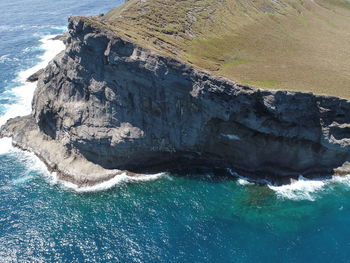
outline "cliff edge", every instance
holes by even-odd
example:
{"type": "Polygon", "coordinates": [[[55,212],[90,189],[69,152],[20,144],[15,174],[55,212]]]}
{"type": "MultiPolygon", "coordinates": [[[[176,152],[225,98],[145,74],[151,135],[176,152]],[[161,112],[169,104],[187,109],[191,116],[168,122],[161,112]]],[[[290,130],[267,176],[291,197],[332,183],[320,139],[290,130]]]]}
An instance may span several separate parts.
{"type": "Polygon", "coordinates": [[[60,178],[82,185],[91,185],[111,178],[126,170],[132,173],[140,173],[192,166],[203,166],[231,168],[241,174],[261,178],[295,178],[301,174],[312,177],[348,173],[350,158],[350,101],[341,98],[288,91],[272,91],[252,88],[206,72],[170,57],[160,55],[156,52],[119,37],[110,29],[98,26],[81,17],[72,17],[69,21],[69,34],[65,41],[66,49],[51,61],[39,78],[33,101],[33,113],[29,116],[11,119],[2,127],[0,135],[13,138],[13,143],[20,148],[35,152],[52,170],[57,171],[60,178]]]}
{"type": "Polygon", "coordinates": [[[130,0],[91,23],[106,27],[122,38],[163,55],[173,57],[217,76],[223,76],[233,81],[260,88],[289,90],[330,95],[350,99],[350,51],[349,47],[350,31],[350,4],[348,0],[280,0],[276,1],[268,0],[201,0],[130,0]]]}

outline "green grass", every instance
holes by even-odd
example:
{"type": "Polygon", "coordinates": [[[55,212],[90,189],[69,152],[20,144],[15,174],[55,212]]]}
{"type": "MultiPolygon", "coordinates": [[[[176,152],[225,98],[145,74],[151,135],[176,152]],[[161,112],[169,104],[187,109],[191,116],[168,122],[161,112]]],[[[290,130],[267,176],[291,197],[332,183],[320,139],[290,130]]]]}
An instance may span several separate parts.
{"type": "Polygon", "coordinates": [[[350,98],[350,2],[346,0],[283,0],[279,1],[263,0],[246,1],[240,0],[149,0],[145,1],[131,0],[112,10],[102,18],[102,22],[119,36],[164,55],[176,58],[200,68],[242,83],[264,88],[277,88],[326,94],[350,98]]]}
{"type": "Polygon", "coordinates": [[[245,83],[251,86],[260,88],[264,88],[271,89],[281,84],[279,81],[273,80],[264,80],[260,81],[245,81],[245,83]]]}
{"type": "Polygon", "coordinates": [[[350,9],[350,1],[346,0],[324,0],[327,2],[333,5],[334,5],[345,8],[350,9]]]}
{"type": "Polygon", "coordinates": [[[253,62],[252,60],[240,59],[233,59],[225,61],[224,62],[222,65],[222,68],[231,68],[239,65],[253,62]]]}

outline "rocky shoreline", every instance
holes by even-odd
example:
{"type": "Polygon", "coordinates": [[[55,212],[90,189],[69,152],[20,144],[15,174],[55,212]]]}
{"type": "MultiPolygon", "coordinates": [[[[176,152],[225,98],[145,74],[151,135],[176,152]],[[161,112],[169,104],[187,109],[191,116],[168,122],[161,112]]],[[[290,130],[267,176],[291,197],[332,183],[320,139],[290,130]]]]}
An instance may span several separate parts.
{"type": "Polygon", "coordinates": [[[346,174],[350,171],[350,102],[345,99],[297,92],[261,90],[243,86],[223,78],[217,77],[174,59],[165,57],[120,38],[113,32],[78,17],[72,17],[69,22],[69,33],[65,40],[66,50],[61,53],[38,75],[38,86],[34,95],[32,115],[9,120],[1,129],[0,137],[12,137],[15,146],[33,152],[46,163],[50,170],[57,172],[60,178],[81,186],[92,185],[111,179],[126,170],[132,173],[155,172],[193,166],[230,168],[244,176],[271,180],[278,183],[287,183],[301,174],[306,177],[315,177],[346,174]]]}

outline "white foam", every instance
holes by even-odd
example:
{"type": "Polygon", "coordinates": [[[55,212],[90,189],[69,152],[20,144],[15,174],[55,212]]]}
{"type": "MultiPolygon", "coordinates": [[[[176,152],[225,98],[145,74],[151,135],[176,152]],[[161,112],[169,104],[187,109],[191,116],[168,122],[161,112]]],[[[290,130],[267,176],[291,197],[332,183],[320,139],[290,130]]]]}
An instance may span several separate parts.
{"type": "Polygon", "coordinates": [[[57,181],[59,182],[66,188],[82,193],[87,192],[95,192],[107,190],[121,183],[126,181],[128,177],[126,174],[127,173],[123,173],[118,175],[107,181],[102,182],[102,183],[91,186],[84,187],[80,187],[70,182],[64,181],[57,181]]]}
{"type": "Polygon", "coordinates": [[[331,179],[327,180],[329,183],[343,184],[350,187],[350,174],[346,175],[338,176],[333,176],[331,179]]]}
{"type": "MultiPolygon", "coordinates": [[[[22,172],[18,175],[14,173],[14,178],[12,182],[12,185],[19,185],[24,184],[29,181],[35,178],[35,174],[39,174],[48,177],[50,174],[45,164],[33,153],[25,151],[23,151],[19,149],[14,147],[13,148],[11,144],[10,150],[6,153],[15,157],[17,161],[23,165],[24,165],[24,172],[22,172]]],[[[11,139],[10,139],[8,143],[11,143],[11,139]]],[[[4,138],[8,140],[10,138],[4,138]]],[[[0,144],[0,147],[4,145],[0,144]]],[[[0,140],[1,141],[4,139],[0,140]]]]}
{"type": "MultiPolygon", "coordinates": [[[[55,35],[47,35],[40,40],[41,43],[40,48],[44,50],[44,54],[40,56],[40,62],[33,67],[19,73],[16,79],[20,84],[14,88],[5,92],[16,100],[14,104],[4,105],[5,113],[0,118],[0,126],[6,123],[8,119],[18,116],[23,116],[31,113],[31,103],[35,88],[36,88],[36,83],[29,83],[25,81],[30,75],[45,67],[54,57],[57,54],[64,49],[64,45],[62,41],[58,40],[51,40],[55,35]]],[[[16,184],[20,184],[30,180],[33,176],[29,174],[33,171],[43,174],[49,174],[47,168],[43,162],[32,153],[22,151],[13,147],[11,138],[2,138],[0,141],[0,155],[9,153],[14,154],[19,161],[20,162],[25,165],[27,172],[23,177],[15,179],[13,183],[16,184]]],[[[8,57],[2,57],[2,59],[6,59],[8,57]]]]}
{"type": "Polygon", "coordinates": [[[0,63],[4,63],[14,61],[19,61],[19,59],[15,57],[11,57],[10,54],[8,54],[0,56],[0,63]]]}
{"type": "MultiPolygon", "coordinates": [[[[64,44],[59,40],[51,40],[55,35],[48,35],[41,39],[41,47],[45,52],[40,58],[40,62],[32,68],[19,73],[17,79],[22,84],[6,92],[16,97],[16,104],[5,105],[6,110],[4,115],[0,116],[0,126],[4,124],[10,118],[30,114],[31,110],[31,101],[36,87],[36,83],[31,83],[25,82],[28,77],[40,69],[45,67],[58,53],[64,49],[64,44]]],[[[25,152],[14,149],[11,138],[0,139],[0,155],[17,151],[18,158],[23,161],[29,171],[37,171],[50,177],[50,183],[55,184],[59,183],[68,188],[78,192],[91,192],[107,190],[121,183],[130,182],[155,180],[165,175],[165,173],[161,173],[136,177],[127,176],[126,174],[120,174],[109,180],[93,186],[85,187],[80,187],[71,183],[58,180],[56,173],[50,174],[43,162],[32,153],[25,152]]],[[[314,201],[316,197],[316,193],[320,191],[326,185],[330,183],[341,183],[350,186],[350,175],[346,176],[338,176],[328,180],[308,180],[301,176],[299,180],[289,185],[277,186],[273,186],[270,182],[265,182],[271,190],[275,191],[278,197],[295,200],[309,200],[314,201]]],[[[237,182],[241,185],[249,185],[254,184],[252,181],[240,176],[229,169],[230,173],[234,176],[239,178],[237,182]]],[[[223,136],[233,140],[239,139],[238,136],[231,134],[223,134],[223,136]]],[[[24,177],[27,179],[19,179],[17,183],[24,182],[31,177],[24,177]]],[[[4,61],[9,58],[6,55],[0,58],[4,61]]]]}
{"type": "Polygon", "coordinates": [[[254,185],[254,183],[249,181],[247,178],[241,177],[237,180],[237,182],[238,184],[243,185],[254,185]]]}
{"type": "Polygon", "coordinates": [[[286,199],[297,200],[306,200],[315,201],[316,197],[316,193],[323,189],[326,184],[327,184],[327,180],[317,179],[307,179],[302,176],[300,176],[297,181],[287,185],[277,186],[269,184],[268,187],[276,193],[278,197],[286,199]]]}
{"type": "Polygon", "coordinates": [[[20,85],[10,90],[5,92],[15,97],[16,104],[5,105],[5,114],[0,117],[0,126],[4,125],[8,119],[18,116],[22,116],[30,114],[31,110],[31,103],[36,86],[36,83],[30,83],[25,80],[31,75],[36,72],[40,69],[45,67],[59,52],[63,50],[65,46],[62,41],[58,40],[51,40],[55,35],[48,35],[40,40],[41,43],[40,48],[44,49],[44,54],[40,56],[40,62],[33,67],[19,73],[16,80],[20,82],[20,85]]]}
{"type": "Polygon", "coordinates": [[[19,177],[20,178],[15,179],[12,183],[14,185],[19,185],[24,184],[33,179],[34,177],[35,176],[31,174],[27,174],[27,175],[19,177]]]}
{"type": "Polygon", "coordinates": [[[7,61],[11,61],[10,57],[9,59],[10,54],[8,54],[0,56],[0,63],[7,62],[7,61]]]}
{"type": "Polygon", "coordinates": [[[254,182],[251,180],[245,177],[241,176],[237,173],[232,170],[233,169],[228,168],[227,171],[233,176],[238,178],[237,181],[238,184],[241,185],[254,185],[254,182]]]}
{"type": "MultiPolygon", "coordinates": [[[[22,151],[13,147],[11,138],[0,139],[0,154],[12,153],[16,154],[16,157],[27,167],[27,172],[24,177],[15,179],[13,183],[18,184],[24,183],[34,177],[29,172],[34,171],[39,172],[47,178],[50,184],[59,184],[69,189],[79,192],[93,192],[107,190],[121,183],[127,182],[148,181],[155,180],[165,175],[165,173],[161,173],[139,176],[128,176],[124,173],[118,175],[109,180],[93,186],[81,187],[69,182],[59,180],[55,172],[50,173],[44,163],[32,153],[22,151]]],[[[6,123],[7,120],[14,117],[27,115],[31,113],[31,102],[36,87],[36,83],[29,83],[25,81],[28,77],[47,65],[57,54],[65,48],[63,42],[59,40],[51,40],[55,35],[48,35],[40,40],[41,44],[40,48],[42,48],[45,52],[40,58],[40,62],[33,67],[19,73],[16,80],[22,84],[6,92],[10,95],[14,96],[16,100],[16,104],[5,105],[5,114],[0,117],[0,126],[6,123]]],[[[6,59],[6,56],[1,59],[6,59]]]]}
{"type": "Polygon", "coordinates": [[[341,177],[337,176],[330,179],[308,179],[302,176],[299,176],[298,180],[286,185],[277,186],[270,182],[265,179],[261,179],[253,180],[241,176],[230,169],[227,169],[231,175],[238,178],[237,183],[243,186],[252,185],[256,184],[265,185],[270,189],[274,191],[277,196],[282,199],[300,200],[304,200],[315,201],[319,192],[325,189],[325,186],[328,186],[332,183],[341,183],[346,184],[350,187],[350,175],[341,177]]]}
{"type": "Polygon", "coordinates": [[[1,138],[0,141],[0,155],[6,154],[14,150],[14,147],[12,145],[12,138],[7,138],[8,137],[4,138],[1,138]]]}
{"type": "Polygon", "coordinates": [[[125,173],[122,173],[117,175],[111,179],[98,184],[92,186],[80,187],[77,185],[73,183],[66,181],[59,180],[56,173],[52,173],[52,182],[56,182],[56,183],[61,185],[65,188],[81,193],[94,192],[104,191],[112,188],[120,184],[130,182],[140,182],[157,180],[157,179],[166,175],[166,173],[161,173],[153,174],[138,176],[129,176],[125,173]]]}
{"type": "MultiPolygon", "coordinates": [[[[261,184],[265,185],[275,192],[278,197],[283,199],[298,200],[304,200],[315,201],[319,192],[324,190],[325,186],[328,186],[333,183],[341,183],[350,186],[350,175],[344,176],[336,176],[331,179],[309,179],[299,176],[298,180],[288,185],[276,186],[266,180],[252,180],[241,176],[230,169],[226,169],[231,173],[231,175],[238,178],[237,183],[242,186],[258,184],[261,184]]],[[[160,173],[137,176],[129,176],[124,173],[120,174],[109,180],[93,186],[82,187],[66,181],[62,181],[58,179],[56,173],[52,173],[50,176],[50,183],[55,184],[59,184],[66,188],[80,193],[104,191],[112,188],[119,184],[126,183],[150,181],[165,177],[168,173],[160,173]]]]}
{"type": "Polygon", "coordinates": [[[151,174],[147,174],[140,176],[128,176],[128,181],[131,182],[140,182],[151,181],[156,180],[167,175],[168,174],[163,172],[161,173],[151,174]]]}
{"type": "Polygon", "coordinates": [[[17,148],[14,148],[11,154],[14,154],[19,161],[23,164],[25,165],[27,171],[26,174],[28,174],[31,172],[35,172],[39,173],[43,175],[49,175],[49,172],[46,165],[37,157],[34,153],[26,151],[23,151],[17,148]]]}
{"type": "Polygon", "coordinates": [[[294,182],[289,185],[278,186],[268,185],[269,188],[276,192],[277,196],[281,198],[287,199],[298,200],[306,200],[315,201],[321,192],[326,190],[333,189],[333,186],[337,184],[342,184],[350,188],[350,173],[349,175],[339,176],[334,176],[329,179],[307,179],[301,176],[299,177],[298,181],[294,182]]]}
{"type": "Polygon", "coordinates": [[[47,35],[40,40],[42,49],[45,50],[44,54],[39,57],[42,60],[37,65],[27,70],[23,71],[19,73],[19,79],[24,82],[25,82],[28,77],[40,69],[46,67],[49,62],[60,52],[64,50],[65,46],[63,42],[59,40],[52,40],[56,36],[54,35],[47,35]]]}

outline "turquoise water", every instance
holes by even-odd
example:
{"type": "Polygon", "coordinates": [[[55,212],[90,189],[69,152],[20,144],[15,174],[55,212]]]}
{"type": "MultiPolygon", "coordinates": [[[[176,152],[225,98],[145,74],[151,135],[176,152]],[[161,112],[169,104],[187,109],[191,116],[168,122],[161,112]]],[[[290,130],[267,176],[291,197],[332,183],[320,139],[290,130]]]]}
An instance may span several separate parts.
{"type": "MultiPolygon", "coordinates": [[[[11,148],[8,140],[0,140],[0,262],[350,262],[350,181],[348,177],[324,181],[312,181],[302,180],[291,186],[284,187],[260,186],[236,177],[202,171],[198,172],[190,171],[179,174],[166,174],[154,180],[135,182],[121,181],[111,189],[99,192],[81,193],[72,190],[70,185],[59,182],[47,172],[43,164],[34,155],[11,148]]],[[[0,10],[7,10],[0,20],[0,122],[15,114],[24,114],[28,113],[33,86],[22,83],[28,69],[47,59],[60,49],[59,43],[50,41],[47,35],[58,34],[65,30],[66,18],[72,14],[88,15],[102,13],[116,5],[119,1],[70,1],[16,0],[9,3],[0,2],[0,10]]]]}

